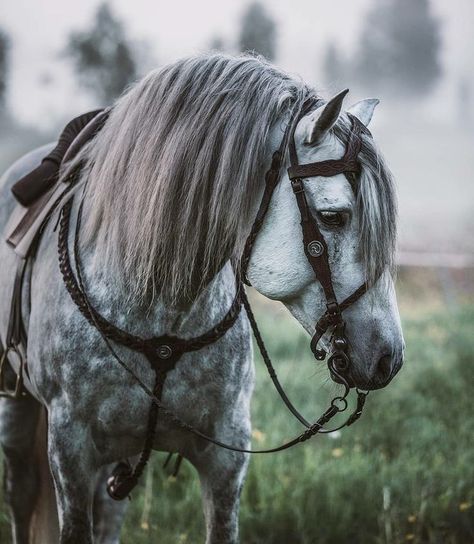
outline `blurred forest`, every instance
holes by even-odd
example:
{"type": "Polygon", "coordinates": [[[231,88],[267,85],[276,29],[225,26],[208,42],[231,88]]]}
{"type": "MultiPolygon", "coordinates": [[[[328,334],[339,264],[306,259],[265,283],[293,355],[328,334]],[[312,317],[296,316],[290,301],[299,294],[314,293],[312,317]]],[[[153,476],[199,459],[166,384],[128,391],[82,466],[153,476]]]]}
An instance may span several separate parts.
{"type": "MultiPolygon", "coordinates": [[[[279,65],[289,50],[320,60],[309,82],[325,96],[349,86],[352,101],[371,95],[381,98],[372,130],[394,173],[399,191],[400,225],[397,290],[407,343],[407,365],[387,391],[375,393],[360,425],[345,434],[322,439],[318,445],[300,448],[296,455],[253,460],[242,507],[243,542],[360,543],[392,544],[401,542],[461,544],[474,542],[474,454],[471,448],[473,413],[469,384],[473,381],[474,269],[474,195],[472,165],[474,138],[474,72],[466,61],[454,63],[447,53],[449,42],[465,22],[455,18],[450,27],[439,8],[441,0],[367,0],[359,16],[355,40],[349,43],[333,31],[321,49],[311,50],[311,35],[302,31],[294,48],[288,35],[297,23],[304,27],[304,12],[287,3],[294,17],[285,19],[270,1],[243,2],[238,20],[232,21],[233,33],[210,27],[206,43],[196,43],[190,51],[211,49],[235,53],[253,50],[279,65]]],[[[0,171],[31,148],[55,139],[66,121],[85,110],[109,104],[148,70],[174,60],[157,52],[150,36],[137,36],[130,21],[121,16],[116,1],[97,4],[88,24],[74,26],[54,53],[54,62],[61,62],[75,92],[68,111],[53,115],[45,109],[45,124],[22,121],[12,106],[14,33],[0,23],[0,171]]],[[[160,468],[158,457],[130,508],[122,542],[201,542],[203,533],[196,474],[186,465],[178,481],[169,477],[160,468]]],[[[286,386],[308,411],[313,411],[315,380],[302,380],[310,375],[306,337],[279,306],[253,294],[272,353],[282,360],[281,373],[286,386]]],[[[285,415],[277,399],[265,400],[269,386],[260,370],[253,406],[256,444],[269,445],[289,436],[294,429],[285,415]]],[[[37,90],[53,89],[61,76],[47,72],[38,75],[37,90]]],[[[8,513],[0,506],[0,542],[8,542],[8,513]]],[[[321,6],[315,27],[324,24],[325,6],[321,6]]],[[[463,52],[474,59],[474,44],[463,52]]]]}
{"type": "MultiPolygon", "coordinates": [[[[327,95],[347,86],[351,88],[349,101],[371,95],[383,99],[373,122],[377,138],[397,178],[400,197],[400,261],[411,265],[415,261],[456,266],[460,263],[472,265],[473,239],[462,234],[472,228],[472,203],[474,196],[469,152],[474,142],[472,73],[463,66],[451,66],[446,59],[447,40],[455,31],[446,32],[446,25],[429,0],[382,0],[369,3],[360,17],[355,38],[350,47],[334,32],[318,50],[310,51],[311,36],[300,36],[302,55],[320,58],[319,67],[308,81],[327,95]],[[412,252],[424,253],[418,260],[412,252]]],[[[48,94],[68,80],[74,99],[63,98],[61,106],[55,113],[53,101],[42,122],[32,125],[19,120],[10,103],[16,88],[11,78],[13,71],[12,58],[17,44],[6,28],[0,28],[0,167],[4,167],[35,145],[54,139],[66,121],[84,110],[110,104],[127,87],[152,68],[173,59],[160,57],[151,38],[131,33],[129,21],[120,16],[114,2],[97,4],[87,24],[73,25],[50,60],[65,71],[42,70],[39,74],[31,95],[48,94]]],[[[283,58],[290,65],[284,46],[288,49],[287,25],[296,24],[276,16],[269,2],[255,1],[241,7],[239,20],[233,21],[232,34],[210,29],[207,43],[194,44],[194,50],[212,49],[230,52],[254,51],[277,63],[283,58]]],[[[472,47],[466,54],[466,58],[474,52],[472,47]]],[[[324,21],[324,10],[319,16],[324,21]]]]}

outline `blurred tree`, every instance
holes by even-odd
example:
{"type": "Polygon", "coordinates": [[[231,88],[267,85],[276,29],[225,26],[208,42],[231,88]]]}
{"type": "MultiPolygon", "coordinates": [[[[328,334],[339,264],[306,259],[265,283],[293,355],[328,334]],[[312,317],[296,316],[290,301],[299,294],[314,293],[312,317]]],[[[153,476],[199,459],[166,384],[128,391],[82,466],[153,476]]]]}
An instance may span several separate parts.
{"type": "Polygon", "coordinates": [[[8,61],[9,39],[6,33],[0,28],[0,109],[3,109],[5,101],[6,90],[7,86],[8,70],[8,61]]]}
{"type": "Polygon", "coordinates": [[[326,79],[328,83],[333,84],[341,81],[347,75],[344,74],[345,68],[345,63],[337,47],[332,43],[330,43],[325,52],[323,63],[323,68],[326,79]]]}
{"type": "Polygon", "coordinates": [[[241,27],[238,44],[239,50],[243,52],[256,52],[262,55],[269,60],[274,60],[276,55],[276,25],[274,21],[267,12],[262,4],[258,2],[253,2],[248,7],[244,13],[241,22],[241,27]]]}
{"type": "Polygon", "coordinates": [[[363,87],[369,87],[373,91],[389,92],[395,95],[420,95],[430,90],[435,84],[441,72],[439,55],[441,47],[440,24],[431,12],[429,0],[380,0],[374,6],[366,18],[356,57],[352,65],[354,69],[354,78],[363,87]]]}
{"type": "Polygon", "coordinates": [[[127,36],[123,24],[112,12],[108,4],[104,3],[97,10],[94,21],[90,29],[71,33],[66,48],[66,55],[72,58],[80,83],[105,104],[110,103],[132,82],[138,77],[138,66],[137,52],[127,36]]]}

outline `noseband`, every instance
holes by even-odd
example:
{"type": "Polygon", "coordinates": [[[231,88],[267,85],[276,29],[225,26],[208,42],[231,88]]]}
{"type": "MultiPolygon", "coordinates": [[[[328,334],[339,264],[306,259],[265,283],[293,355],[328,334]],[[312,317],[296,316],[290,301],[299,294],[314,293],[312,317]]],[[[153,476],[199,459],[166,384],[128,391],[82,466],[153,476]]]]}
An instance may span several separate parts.
{"type": "Polygon", "coordinates": [[[348,351],[348,344],[342,312],[361,297],[369,288],[365,282],[340,304],[335,295],[328,255],[328,247],[316,220],[309,209],[304,187],[304,179],[320,176],[331,177],[342,173],[346,176],[353,191],[355,191],[355,176],[360,173],[359,153],[361,149],[361,133],[371,135],[367,128],[354,116],[349,114],[352,125],[344,156],[340,159],[322,161],[304,164],[299,164],[295,141],[295,131],[300,120],[318,105],[318,100],[310,98],[303,106],[299,114],[288,125],[279,150],[274,153],[271,166],[265,177],[266,185],[257,216],[246,243],[242,260],[243,280],[250,285],[246,274],[254,242],[261,228],[274,191],[277,185],[285,156],[285,150],[288,145],[290,164],[288,174],[301,217],[304,252],[312,268],[316,278],[323,288],[326,301],[326,311],[317,322],[310,346],[316,360],[324,360],[327,354],[325,349],[319,347],[320,339],[332,327],[331,346],[331,354],[328,360],[328,365],[331,372],[348,387],[347,381],[341,374],[349,368],[350,362],[348,351]]]}

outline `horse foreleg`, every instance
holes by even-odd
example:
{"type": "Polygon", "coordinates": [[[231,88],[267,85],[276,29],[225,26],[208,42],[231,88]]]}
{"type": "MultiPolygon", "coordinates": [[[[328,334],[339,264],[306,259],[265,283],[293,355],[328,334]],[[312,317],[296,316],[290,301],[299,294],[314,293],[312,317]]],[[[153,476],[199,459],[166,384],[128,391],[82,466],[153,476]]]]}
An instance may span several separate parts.
{"type": "Polygon", "coordinates": [[[34,450],[37,423],[40,410],[40,405],[32,396],[28,395],[17,399],[1,399],[0,404],[0,440],[4,453],[4,481],[5,497],[11,513],[12,529],[12,539],[14,544],[27,544],[29,540],[29,527],[39,490],[39,479],[34,450]]]}
{"type": "Polygon", "coordinates": [[[238,542],[239,538],[238,522],[240,495],[248,464],[248,455],[227,451],[211,445],[207,450],[193,461],[198,471],[201,484],[203,507],[206,523],[206,544],[234,544],[238,542]]]}
{"type": "Polygon", "coordinates": [[[119,542],[121,529],[126,510],[129,500],[117,501],[111,499],[106,490],[106,483],[113,470],[114,464],[101,468],[98,475],[94,498],[93,514],[94,528],[94,542],[97,544],[118,544],[119,542]]]}
{"type": "Polygon", "coordinates": [[[51,472],[54,480],[59,517],[60,535],[60,544],[92,544],[93,540],[92,507],[98,467],[93,457],[94,447],[89,428],[78,418],[67,412],[63,406],[56,406],[49,411],[48,441],[48,455],[51,472]]]}

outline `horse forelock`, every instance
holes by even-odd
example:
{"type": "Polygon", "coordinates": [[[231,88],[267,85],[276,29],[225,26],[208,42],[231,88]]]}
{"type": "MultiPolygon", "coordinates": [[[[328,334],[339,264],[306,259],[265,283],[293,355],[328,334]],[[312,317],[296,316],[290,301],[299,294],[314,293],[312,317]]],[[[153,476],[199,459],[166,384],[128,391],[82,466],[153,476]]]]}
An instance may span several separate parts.
{"type": "MultiPolygon", "coordinates": [[[[357,193],[356,205],[359,222],[359,244],[361,259],[365,266],[366,277],[369,284],[373,284],[387,269],[394,275],[395,269],[395,255],[397,231],[397,198],[392,174],[375,142],[372,137],[362,133],[362,144],[358,159],[361,164],[361,171],[356,189],[357,193]]],[[[333,130],[336,136],[345,144],[348,140],[352,126],[348,115],[341,115],[333,130]]]]}
{"type": "Polygon", "coordinates": [[[86,184],[86,202],[81,243],[90,246],[96,266],[115,271],[128,296],[140,301],[150,300],[159,295],[166,303],[174,304],[191,301],[219,271],[228,259],[237,259],[240,255],[253,219],[256,197],[260,193],[267,164],[269,135],[276,122],[292,109],[301,107],[308,90],[302,82],[291,78],[260,58],[245,56],[236,57],[219,54],[207,54],[184,59],[151,73],[124,94],[114,105],[105,126],[81,154],[80,158],[86,166],[81,174],[86,184]]]}

